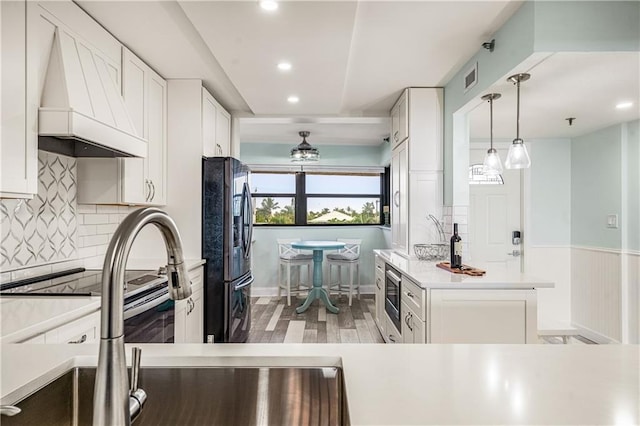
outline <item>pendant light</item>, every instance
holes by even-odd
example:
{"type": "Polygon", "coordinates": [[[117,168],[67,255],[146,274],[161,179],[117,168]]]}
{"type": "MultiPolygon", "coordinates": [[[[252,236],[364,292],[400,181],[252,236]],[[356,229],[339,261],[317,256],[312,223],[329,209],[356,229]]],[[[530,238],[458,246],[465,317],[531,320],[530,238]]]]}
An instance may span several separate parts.
{"type": "Polygon", "coordinates": [[[310,131],[300,131],[299,134],[303,139],[301,143],[296,147],[291,150],[291,161],[296,162],[305,162],[318,161],[319,157],[319,150],[313,147],[306,141],[306,137],[310,136],[310,131]]]}
{"type": "Polygon", "coordinates": [[[531,164],[531,161],[523,141],[519,135],[520,98],[520,83],[526,81],[530,78],[530,74],[525,73],[521,73],[510,76],[507,81],[514,83],[517,88],[517,112],[516,133],[516,137],[513,141],[509,149],[505,165],[507,169],[518,169],[529,168],[531,164]]]}
{"type": "Polygon", "coordinates": [[[483,164],[483,174],[491,176],[499,175],[503,172],[503,168],[501,160],[497,151],[493,146],[493,101],[500,98],[502,94],[496,93],[491,93],[482,96],[481,99],[489,102],[490,108],[490,147],[485,156],[483,164]]]}

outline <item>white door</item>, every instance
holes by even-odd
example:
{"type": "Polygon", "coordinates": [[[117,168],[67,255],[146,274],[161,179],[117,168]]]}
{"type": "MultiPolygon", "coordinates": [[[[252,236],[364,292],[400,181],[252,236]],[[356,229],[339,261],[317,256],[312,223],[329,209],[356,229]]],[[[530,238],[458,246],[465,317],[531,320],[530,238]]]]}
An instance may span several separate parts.
{"type": "MultiPolygon", "coordinates": [[[[521,249],[522,245],[512,245],[513,231],[522,231],[520,210],[521,206],[521,171],[505,169],[501,176],[503,184],[470,184],[469,241],[470,256],[472,262],[484,263],[489,268],[502,268],[512,271],[520,271],[522,262],[521,249]]],[[[487,147],[478,149],[472,148],[470,152],[470,165],[478,164],[482,165],[487,147]]],[[[507,149],[498,149],[499,154],[504,163],[507,153],[507,149]]]]}

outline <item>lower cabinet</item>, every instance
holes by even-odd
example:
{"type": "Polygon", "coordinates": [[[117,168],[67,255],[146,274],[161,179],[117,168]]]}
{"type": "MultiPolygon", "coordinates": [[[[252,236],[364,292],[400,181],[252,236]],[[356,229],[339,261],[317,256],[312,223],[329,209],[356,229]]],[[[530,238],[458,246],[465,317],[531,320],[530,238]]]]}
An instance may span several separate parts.
{"type": "Polygon", "coordinates": [[[537,343],[537,313],[536,290],[440,290],[432,289],[431,294],[430,317],[431,343],[537,343]]]}
{"type": "Polygon", "coordinates": [[[401,333],[403,343],[426,343],[425,322],[419,317],[417,313],[412,310],[406,302],[402,301],[401,304],[401,315],[402,319],[401,323],[402,327],[401,333]]]}
{"type": "Polygon", "coordinates": [[[94,342],[100,339],[100,310],[80,318],[48,331],[44,333],[39,334],[21,342],[22,343],[43,343],[52,344],[59,343],[78,344],[94,342]]]}
{"type": "Polygon", "coordinates": [[[449,289],[423,288],[403,274],[401,282],[400,309],[401,331],[397,329],[385,311],[385,262],[376,255],[375,275],[376,320],[379,328],[387,343],[486,343],[490,344],[511,343],[519,344],[530,343],[538,343],[537,328],[537,297],[535,289],[449,289]]]}
{"type": "Polygon", "coordinates": [[[375,259],[375,321],[383,336],[384,336],[386,327],[385,312],[385,307],[384,303],[385,297],[384,261],[377,255],[375,259]]]}
{"type": "Polygon", "coordinates": [[[199,267],[189,272],[192,285],[192,294],[189,298],[177,301],[175,304],[175,322],[174,343],[203,343],[203,268],[199,267]]]}
{"type": "Polygon", "coordinates": [[[385,312],[383,316],[385,323],[383,335],[386,343],[403,343],[402,337],[400,333],[396,328],[392,321],[389,317],[385,312]]]}

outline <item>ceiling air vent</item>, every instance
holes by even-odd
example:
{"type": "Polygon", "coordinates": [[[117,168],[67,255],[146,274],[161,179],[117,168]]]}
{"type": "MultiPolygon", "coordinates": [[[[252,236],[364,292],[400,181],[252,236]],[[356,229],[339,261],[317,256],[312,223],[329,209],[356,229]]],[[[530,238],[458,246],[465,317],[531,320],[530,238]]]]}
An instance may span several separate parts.
{"type": "Polygon", "coordinates": [[[464,75],[464,93],[465,93],[471,89],[472,87],[476,85],[478,77],[477,75],[478,67],[478,63],[476,62],[464,75]]]}

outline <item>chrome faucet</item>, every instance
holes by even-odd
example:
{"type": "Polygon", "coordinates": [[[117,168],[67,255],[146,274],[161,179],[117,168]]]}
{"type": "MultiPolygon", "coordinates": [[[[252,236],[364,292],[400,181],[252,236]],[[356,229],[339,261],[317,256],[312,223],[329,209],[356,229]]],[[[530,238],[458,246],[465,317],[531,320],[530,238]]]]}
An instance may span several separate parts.
{"type": "Polygon", "coordinates": [[[169,294],[172,299],[177,300],[190,297],[192,290],[183,256],[182,243],[175,223],[168,214],[158,208],[144,208],[133,212],[126,217],[114,233],[105,256],[102,279],[101,324],[101,336],[94,394],[93,419],[93,426],[129,425],[141,410],[146,396],[143,390],[137,387],[137,369],[139,365],[139,353],[135,354],[132,369],[132,390],[128,389],[124,337],[124,278],[125,268],[132,244],[140,230],[147,224],[152,223],[160,230],[166,246],[168,259],[167,268],[169,294]]]}

